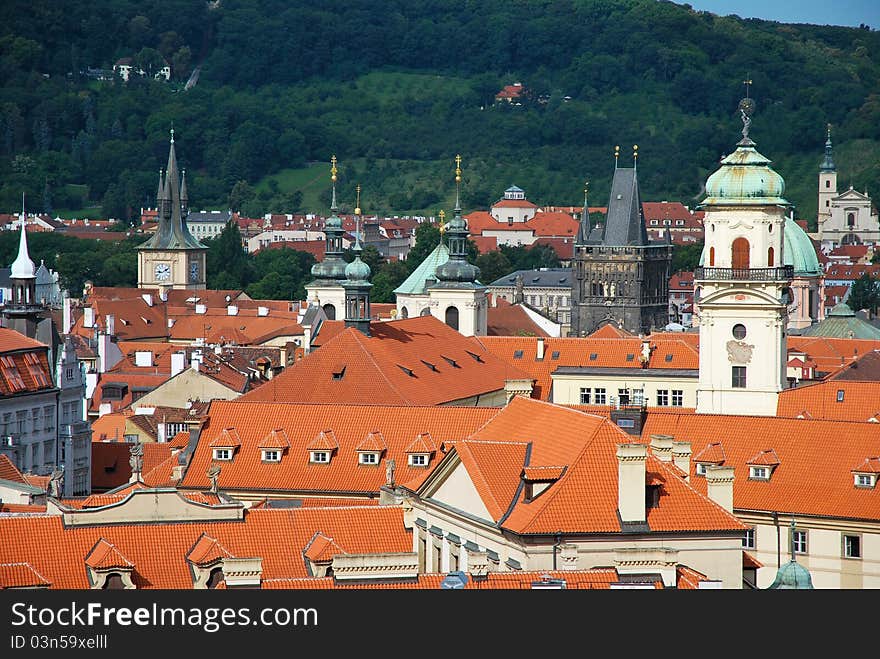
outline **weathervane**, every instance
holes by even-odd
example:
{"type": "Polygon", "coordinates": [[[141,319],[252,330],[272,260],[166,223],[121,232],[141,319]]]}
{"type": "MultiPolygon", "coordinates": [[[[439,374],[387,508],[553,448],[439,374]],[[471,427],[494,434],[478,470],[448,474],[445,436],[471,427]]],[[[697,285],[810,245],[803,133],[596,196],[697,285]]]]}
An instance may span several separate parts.
{"type": "Polygon", "coordinates": [[[743,127],[742,131],[743,139],[739,144],[746,145],[753,144],[748,135],[751,122],[751,116],[755,110],[755,101],[749,97],[750,86],[753,84],[751,78],[747,74],[747,79],[743,81],[746,89],[746,94],[745,98],[741,99],[738,106],[743,123],[743,127]]]}

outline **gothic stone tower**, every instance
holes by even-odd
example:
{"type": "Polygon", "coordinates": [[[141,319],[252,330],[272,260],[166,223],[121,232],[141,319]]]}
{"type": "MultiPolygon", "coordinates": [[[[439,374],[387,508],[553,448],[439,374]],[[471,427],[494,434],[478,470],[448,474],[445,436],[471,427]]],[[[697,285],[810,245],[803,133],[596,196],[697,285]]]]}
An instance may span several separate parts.
{"type": "Polygon", "coordinates": [[[695,289],[698,293],[700,345],[697,413],[740,414],[772,416],[776,414],[778,394],[785,386],[787,304],[792,296],[789,288],[794,268],[783,263],[785,213],[790,204],[783,198],[784,180],[769,165],[770,161],[757,151],[748,133],[754,102],[747,97],[740,102],[740,112],[744,123],[743,136],[734,152],[721,160],[721,166],[706,182],[706,197],[700,205],[706,211],[704,222],[706,240],[704,265],[695,270],[695,289]]]}
{"type": "Polygon", "coordinates": [[[615,151],[615,167],[605,225],[590,228],[586,196],[578,234],[574,244],[573,263],[571,336],[586,336],[606,323],[613,323],[635,334],[648,334],[652,329],[664,327],[668,321],[668,284],[672,255],[672,249],[668,232],[665,241],[649,242],[646,230],[636,171],[638,147],[634,145],[634,167],[628,168],[618,167],[619,147],[615,151]]]}
{"type": "Polygon", "coordinates": [[[138,288],[206,289],[205,259],[207,248],[189,233],[185,220],[188,210],[188,198],[184,173],[182,180],[178,172],[174,142],[174,133],[172,128],[168,161],[164,181],[160,171],[159,186],[157,194],[158,218],[158,227],[155,234],[147,241],[138,247],[138,288]]]}

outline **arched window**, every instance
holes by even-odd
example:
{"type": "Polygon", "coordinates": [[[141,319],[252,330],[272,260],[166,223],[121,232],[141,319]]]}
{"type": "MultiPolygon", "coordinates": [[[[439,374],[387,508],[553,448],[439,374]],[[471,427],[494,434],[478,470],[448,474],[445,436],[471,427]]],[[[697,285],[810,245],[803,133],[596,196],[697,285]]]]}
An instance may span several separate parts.
{"type": "Polygon", "coordinates": [[[747,239],[743,237],[739,237],[733,241],[732,248],[732,268],[737,269],[747,269],[750,267],[749,258],[749,243],[747,239]]]}
{"type": "Polygon", "coordinates": [[[425,307],[427,308],[422,309],[420,313],[420,316],[426,316],[431,315],[430,308],[429,308],[425,307]]]}
{"type": "Polygon", "coordinates": [[[855,213],[851,212],[847,214],[847,226],[851,228],[855,227],[855,213]]]}
{"type": "Polygon", "coordinates": [[[768,249],[767,260],[767,267],[774,267],[774,249],[771,245],[768,249]]]}
{"type": "Polygon", "coordinates": [[[825,182],[825,186],[826,188],[830,188],[830,180],[826,180],[825,182]]]}
{"type": "Polygon", "coordinates": [[[711,248],[710,246],[709,257],[709,266],[714,268],[715,264],[715,249],[713,245],[711,248]]]}
{"type": "Polygon", "coordinates": [[[451,306],[446,309],[445,316],[445,321],[447,325],[456,330],[460,329],[459,328],[459,311],[455,306],[451,306]]]}
{"type": "Polygon", "coordinates": [[[221,568],[218,567],[211,570],[208,580],[206,585],[208,589],[214,589],[223,581],[224,577],[223,572],[221,568]]]}
{"type": "Polygon", "coordinates": [[[408,318],[408,310],[405,306],[401,308],[401,317],[404,319],[408,318]]]}
{"type": "Polygon", "coordinates": [[[335,320],[336,310],[333,304],[328,303],[328,304],[323,305],[323,309],[328,320],[335,320]]]}
{"type": "Polygon", "coordinates": [[[110,590],[125,589],[124,583],[121,576],[117,573],[113,573],[108,575],[106,579],[104,584],[103,589],[110,590]]]}

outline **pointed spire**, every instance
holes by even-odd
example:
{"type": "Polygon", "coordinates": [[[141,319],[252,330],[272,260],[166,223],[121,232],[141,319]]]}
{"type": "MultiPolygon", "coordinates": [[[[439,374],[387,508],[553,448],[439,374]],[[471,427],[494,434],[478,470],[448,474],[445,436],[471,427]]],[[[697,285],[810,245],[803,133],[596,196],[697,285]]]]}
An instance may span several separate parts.
{"type": "Polygon", "coordinates": [[[833,172],[837,170],[833,159],[833,153],[831,135],[831,124],[827,123],[827,138],[825,144],[825,151],[824,158],[820,166],[820,172],[833,172]]]}
{"type": "Polygon", "coordinates": [[[588,197],[588,193],[589,181],[585,181],[584,188],[584,203],[578,228],[578,231],[576,239],[576,244],[584,244],[590,233],[588,197]]]}
{"type": "Polygon", "coordinates": [[[160,168],[159,172],[158,187],[156,195],[157,215],[157,219],[162,216],[163,210],[163,200],[164,196],[163,183],[163,170],[160,168]]]}
{"type": "Polygon", "coordinates": [[[21,227],[19,246],[17,257],[11,266],[10,278],[14,279],[29,279],[35,277],[35,265],[29,256],[26,233],[26,214],[24,202],[24,192],[22,198],[21,227]]]}
{"type": "Polygon", "coordinates": [[[615,148],[614,153],[615,169],[617,169],[618,165],[619,153],[620,149],[619,145],[616,145],[615,148]]]}
{"type": "Polygon", "coordinates": [[[638,148],[639,148],[637,144],[633,144],[633,166],[635,170],[637,167],[638,152],[638,148]]]}
{"type": "Polygon", "coordinates": [[[337,168],[337,159],[334,153],[331,157],[331,177],[332,193],[330,210],[335,214],[338,210],[336,196],[337,168]]]}
{"type": "Polygon", "coordinates": [[[360,196],[361,188],[360,184],[356,184],[356,206],[354,210],[356,222],[356,241],[353,249],[356,253],[362,251],[362,248],[360,244],[360,217],[361,213],[360,202],[360,196]]]}
{"type": "Polygon", "coordinates": [[[462,157],[458,153],[455,158],[456,166],[455,172],[456,192],[456,201],[454,210],[457,216],[461,214],[460,196],[461,174],[462,173],[461,166],[462,157]]]}
{"type": "Polygon", "coordinates": [[[188,197],[185,174],[186,174],[186,170],[184,168],[182,171],[181,184],[180,194],[181,206],[181,213],[184,220],[188,214],[188,197]]]}

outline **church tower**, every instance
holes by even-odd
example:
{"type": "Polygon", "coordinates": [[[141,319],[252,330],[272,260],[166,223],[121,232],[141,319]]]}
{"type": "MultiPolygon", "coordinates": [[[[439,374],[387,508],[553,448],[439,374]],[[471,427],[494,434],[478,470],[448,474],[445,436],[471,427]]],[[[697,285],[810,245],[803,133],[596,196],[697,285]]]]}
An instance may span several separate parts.
{"type": "Polygon", "coordinates": [[[342,221],[337,215],[338,210],[336,198],[337,164],[336,156],[334,154],[331,158],[331,181],[332,187],[331,208],[331,216],[326,220],[324,228],[325,236],[325,253],[323,261],[312,266],[311,273],[315,279],[306,286],[307,297],[323,308],[327,319],[336,320],[338,314],[343,314],[345,309],[345,292],[341,282],[346,278],[345,272],[346,264],[343,257],[342,237],[344,233],[342,221]]]}
{"type": "Polygon", "coordinates": [[[189,233],[185,219],[188,209],[188,197],[184,172],[182,179],[178,171],[175,150],[174,132],[172,128],[168,161],[164,174],[160,171],[157,195],[158,227],[155,234],[147,241],[138,247],[138,288],[206,289],[205,263],[207,248],[189,233]]]}
{"type": "Polygon", "coordinates": [[[649,243],[637,177],[638,145],[633,145],[633,168],[618,167],[619,147],[615,147],[615,166],[605,224],[590,228],[586,191],[584,206],[574,247],[571,307],[571,336],[586,336],[605,324],[613,323],[635,334],[647,334],[668,324],[668,284],[672,255],[672,248],[668,231],[663,241],[649,243]]]}
{"type": "Polygon", "coordinates": [[[436,268],[437,283],[428,287],[431,314],[465,336],[485,336],[487,332],[487,318],[488,314],[486,288],[477,279],[480,269],[466,261],[469,231],[466,220],[462,217],[460,201],[461,167],[461,155],[456,155],[455,162],[456,201],[453,218],[441,228],[441,240],[443,235],[447,236],[449,259],[436,268]]]}
{"type": "Polygon", "coordinates": [[[748,133],[755,102],[748,97],[741,100],[739,108],[743,123],[742,137],[735,151],[721,160],[721,167],[706,180],[706,197],[699,206],[704,209],[705,247],[703,265],[696,269],[694,282],[699,313],[699,379],[697,397],[697,413],[736,414],[771,416],[776,415],[778,394],[785,386],[787,304],[792,296],[789,288],[794,268],[783,263],[785,213],[790,204],[784,197],[784,179],[768,165],[772,162],[757,151],[748,133]]]}
{"type": "Polygon", "coordinates": [[[21,229],[18,253],[11,267],[10,278],[12,293],[11,299],[7,301],[3,309],[4,325],[30,338],[36,338],[37,326],[43,315],[43,307],[36,298],[36,276],[35,265],[29,255],[26,231],[26,215],[23,202],[21,218],[21,229]]]}
{"type": "Polygon", "coordinates": [[[837,173],[832,153],[831,124],[827,125],[827,138],[825,144],[825,154],[820,166],[818,178],[818,234],[821,242],[824,223],[831,218],[831,200],[837,196],[837,173]]]}
{"type": "MultiPolygon", "coordinates": [[[[361,260],[362,248],[358,234],[353,250],[355,257],[353,261],[345,266],[344,273],[346,279],[342,282],[345,298],[345,327],[354,327],[367,336],[371,336],[370,329],[371,316],[370,301],[370,291],[372,284],[368,281],[371,271],[368,265],[361,260]]],[[[359,199],[361,186],[357,185],[357,198],[355,212],[357,227],[356,233],[360,234],[360,221],[361,211],[359,199]]]]}

